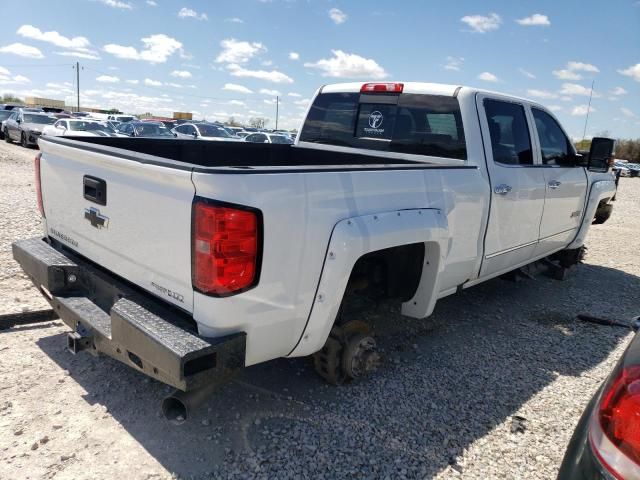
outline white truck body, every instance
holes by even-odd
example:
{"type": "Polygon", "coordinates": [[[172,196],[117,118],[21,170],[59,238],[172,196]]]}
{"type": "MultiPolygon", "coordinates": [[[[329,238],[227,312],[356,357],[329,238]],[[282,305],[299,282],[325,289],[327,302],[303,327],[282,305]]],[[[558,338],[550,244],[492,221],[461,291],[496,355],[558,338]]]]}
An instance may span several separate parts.
{"type": "MultiPolygon", "coordinates": [[[[246,332],[246,366],[280,357],[310,355],[324,347],[356,262],[368,253],[411,244],[424,244],[424,256],[419,258],[419,280],[413,292],[402,300],[402,314],[421,319],[431,314],[438,299],[566,249],[581,248],[598,204],[612,197],[616,189],[610,173],[590,173],[585,166],[544,162],[545,150],[535,115],[554,117],[543,106],[527,100],[466,87],[404,82],[400,98],[433,97],[460,108],[456,116],[465,130],[458,140],[464,147],[464,158],[398,152],[309,141],[310,119],[303,126],[292,151],[323,157],[320,163],[304,165],[252,165],[191,163],[185,160],[102,144],[63,139],[42,139],[40,167],[46,236],[163,301],[192,316],[202,337],[218,337],[237,332],[246,332]],[[195,290],[192,284],[192,206],[198,197],[260,210],[262,218],[262,243],[258,282],[252,288],[230,296],[213,297],[195,290]],[[521,120],[518,112],[522,112],[526,121],[513,136],[527,132],[531,148],[525,164],[497,162],[496,123],[503,137],[521,120]],[[105,205],[95,205],[82,196],[82,184],[86,174],[106,181],[108,194],[105,205]],[[331,158],[340,154],[349,155],[352,163],[332,164],[331,158]],[[104,223],[98,228],[83,215],[91,211],[104,223]],[[485,109],[490,105],[497,113],[491,117],[485,109]],[[514,110],[514,120],[504,120],[514,110]]],[[[361,93],[362,83],[325,86],[317,92],[308,115],[325,94],[366,97],[375,104],[378,93],[361,93]]],[[[381,131],[377,109],[364,118],[374,133],[381,131]]],[[[441,140],[449,142],[453,134],[427,133],[441,140]]],[[[441,119],[445,130],[451,127],[451,116],[441,119]]],[[[500,143],[516,145],[519,140],[501,138],[500,143]]],[[[152,140],[167,146],[180,140],[152,140]]],[[[393,94],[379,96],[393,102],[393,94]]],[[[235,143],[230,149],[250,147],[235,143]]]]}

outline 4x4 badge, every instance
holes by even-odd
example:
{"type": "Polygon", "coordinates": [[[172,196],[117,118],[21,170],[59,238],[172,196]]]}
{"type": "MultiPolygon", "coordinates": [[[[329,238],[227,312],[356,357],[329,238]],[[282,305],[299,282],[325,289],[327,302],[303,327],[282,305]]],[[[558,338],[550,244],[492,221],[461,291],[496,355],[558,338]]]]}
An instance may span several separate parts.
{"type": "Polygon", "coordinates": [[[90,222],[92,226],[98,229],[104,228],[108,228],[109,218],[105,216],[101,215],[99,209],[93,207],[85,209],[84,218],[90,222]]]}

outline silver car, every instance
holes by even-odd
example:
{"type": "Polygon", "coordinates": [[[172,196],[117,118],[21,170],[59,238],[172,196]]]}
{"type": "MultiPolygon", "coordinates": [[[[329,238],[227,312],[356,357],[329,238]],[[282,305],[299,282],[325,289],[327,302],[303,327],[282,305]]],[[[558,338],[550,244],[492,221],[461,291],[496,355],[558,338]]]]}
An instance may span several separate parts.
{"type": "Polygon", "coordinates": [[[43,129],[47,125],[51,125],[57,121],[57,118],[44,113],[27,112],[20,110],[12,113],[7,120],[4,121],[3,133],[6,142],[19,141],[23,147],[27,148],[31,146],[36,146],[43,129]]]}
{"type": "Polygon", "coordinates": [[[187,139],[195,139],[215,141],[242,141],[238,138],[233,136],[223,127],[217,125],[201,122],[196,123],[186,123],[175,127],[172,131],[176,134],[178,138],[187,139]]]}

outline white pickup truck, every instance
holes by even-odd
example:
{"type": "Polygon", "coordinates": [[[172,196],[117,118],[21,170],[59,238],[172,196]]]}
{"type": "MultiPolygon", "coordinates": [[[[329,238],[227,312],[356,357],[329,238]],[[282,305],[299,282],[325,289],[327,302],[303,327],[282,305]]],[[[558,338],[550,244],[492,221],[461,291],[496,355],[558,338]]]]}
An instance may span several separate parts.
{"type": "Polygon", "coordinates": [[[423,83],[353,83],[323,86],[316,92],[295,146],[166,139],[42,137],[35,163],[38,199],[45,227],[44,237],[15,242],[13,255],[73,331],[68,338],[71,351],[102,352],[186,393],[178,394],[166,408],[169,413],[194,406],[202,392],[235,369],[281,357],[314,356],[317,372],[336,384],[371,371],[379,360],[366,323],[344,320],[340,314],[346,292],[356,291],[401,301],[403,315],[419,319],[430,316],[438,299],[545,258],[565,268],[580,261],[585,236],[598,206],[607,203],[616,191],[609,164],[614,142],[595,138],[588,158],[578,155],[554,115],[536,102],[471,88],[423,83]]]}

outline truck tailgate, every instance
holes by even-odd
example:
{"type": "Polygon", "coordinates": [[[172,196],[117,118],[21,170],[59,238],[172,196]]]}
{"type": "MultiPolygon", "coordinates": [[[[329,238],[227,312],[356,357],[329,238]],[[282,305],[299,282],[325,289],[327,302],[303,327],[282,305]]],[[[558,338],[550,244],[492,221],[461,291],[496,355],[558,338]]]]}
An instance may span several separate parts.
{"type": "Polygon", "coordinates": [[[129,160],[102,153],[41,140],[41,179],[47,234],[83,256],[153,294],[189,312],[193,310],[193,292],[191,284],[191,206],[194,192],[190,169],[176,169],[129,160]]]}

